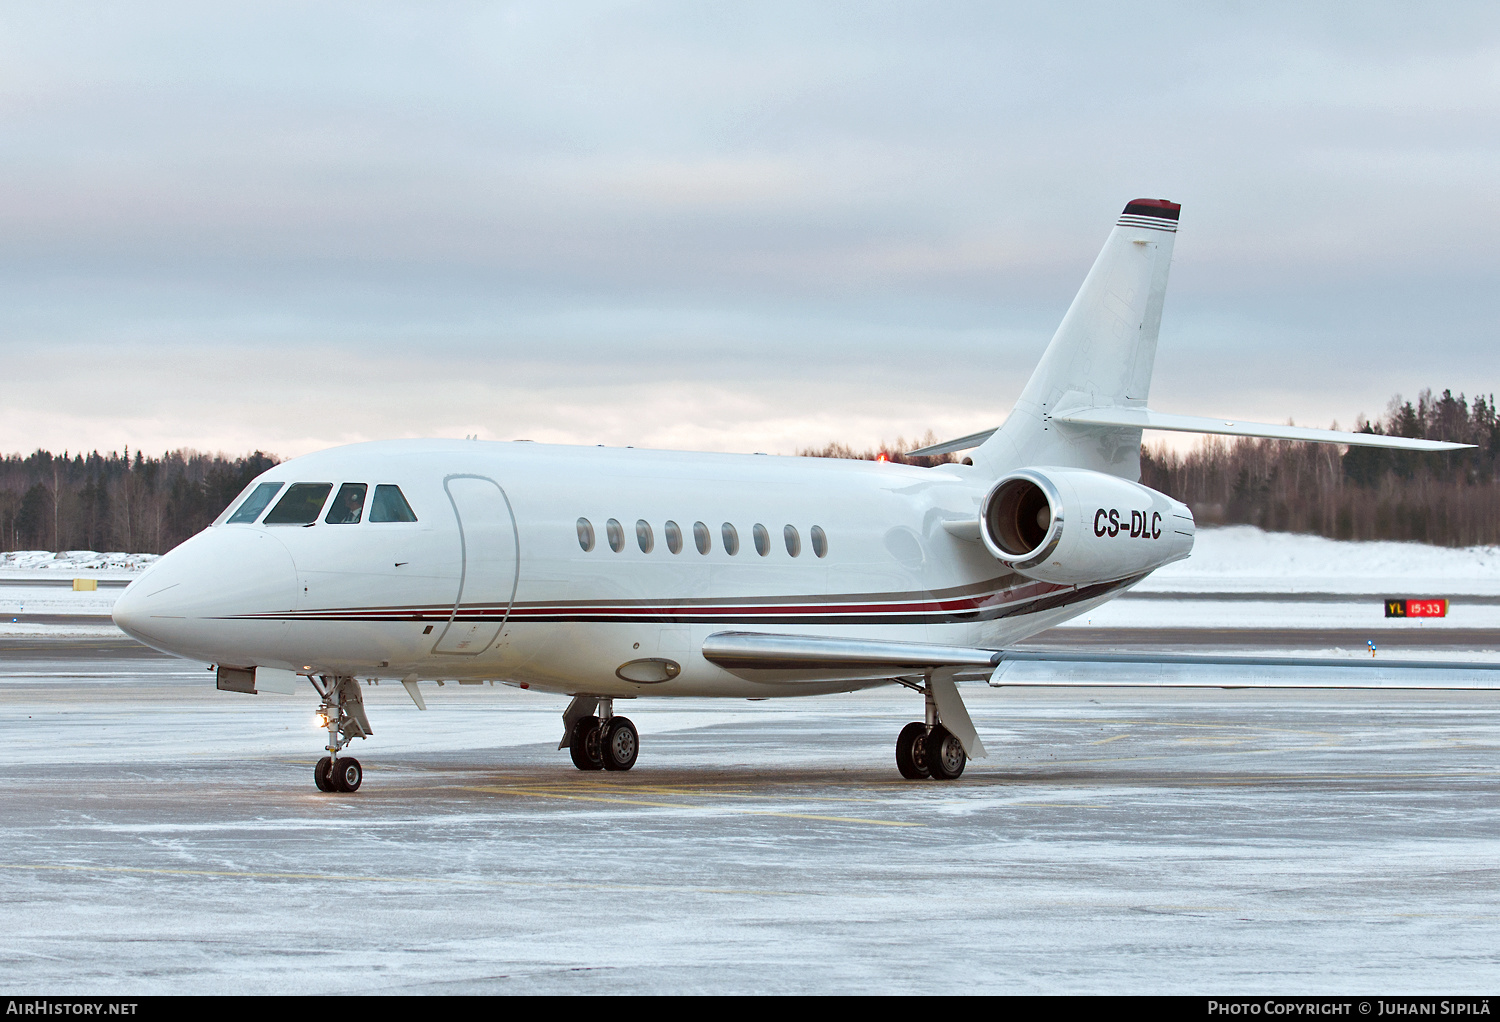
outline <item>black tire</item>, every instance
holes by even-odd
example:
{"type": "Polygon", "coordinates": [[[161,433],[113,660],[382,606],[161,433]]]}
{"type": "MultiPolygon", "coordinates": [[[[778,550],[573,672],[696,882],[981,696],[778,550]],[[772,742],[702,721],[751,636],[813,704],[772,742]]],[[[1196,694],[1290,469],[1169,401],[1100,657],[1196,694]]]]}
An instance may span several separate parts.
{"type": "Polygon", "coordinates": [[[899,734],[896,744],[896,762],[902,777],[912,780],[925,779],[931,775],[927,766],[925,746],[927,734],[926,725],[920,722],[912,722],[905,726],[899,734]]]}
{"type": "Polygon", "coordinates": [[[340,758],[333,763],[332,778],[335,791],[346,793],[352,793],[358,790],[362,782],[362,767],[358,760],[353,758],[340,758]]]}
{"type": "Polygon", "coordinates": [[[600,742],[600,750],[603,767],[611,771],[627,771],[635,765],[639,750],[639,740],[638,733],[633,723],[628,718],[617,716],[609,720],[600,742]]]}
{"type": "Polygon", "coordinates": [[[570,738],[569,748],[573,764],[580,770],[600,770],[604,765],[600,753],[599,717],[590,715],[581,718],[575,722],[570,738]]]}
{"type": "Polygon", "coordinates": [[[956,779],[962,774],[966,764],[966,755],[959,740],[945,728],[938,724],[928,735],[926,741],[927,765],[933,779],[950,780],[956,779]]]}
{"type": "Polygon", "coordinates": [[[314,776],[315,784],[318,790],[324,792],[330,792],[334,791],[331,775],[332,759],[326,756],[319,760],[315,766],[314,776]]]}

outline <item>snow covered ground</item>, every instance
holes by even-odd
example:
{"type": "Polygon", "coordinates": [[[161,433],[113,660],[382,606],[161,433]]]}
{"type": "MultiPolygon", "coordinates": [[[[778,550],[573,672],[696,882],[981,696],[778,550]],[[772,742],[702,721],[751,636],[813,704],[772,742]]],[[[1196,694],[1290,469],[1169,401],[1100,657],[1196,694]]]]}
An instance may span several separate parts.
{"type": "Polygon", "coordinates": [[[1314,536],[1267,532],[1247,526],[1199,530],[1191,557],[1158,570],[1127,595],[1068,623],[1064,627],[1127,628],[1191,627],[1208,628],[1363,628],[1384,634],[1458,628],[1500,628],[1500,603],[1475,603],[1473,597],[1500,599],[1500,547],[1441,548],[1417,543],[1336,541],[1314,536]],[[1451,602],[1447,617],[1427,619],[1387,619],[1384,615],[1384,597],[1447,597],[1451,602]],[[1315,594],[1347,594],[1347,601],[1317,603],[1286,598],[1315,594]],[[1221,599],[1247,594],[1266,594],[1265,600],[1221,599]]]}
{"type": "Polygon", "coordinates": [[[310,776],[320,742],[310,688],[299,698],[215,692],[209,673],[162,658],[112,659],[85,643],[56,653],[19,649],[0,669],[0,972],[15,989],[68,994],[697,993],[1060,993],[1213,995],[1227,990],[1484,995],[1500,978],[1500,889],[1491,866],[1500,850],[1500,707],[1485,693],[1041,692],[971,686],[965,696],[991,754],[953,783],[901,781],[892,762],[892,738],[922,703],[896,685],[859,694],[763,702],[640,699],[628,707],[643,736],[641,763],[629,773],[579,773],[556,747],[564,698],[492,686],[429,688],[424,713],[394,684],[364,689],[376,737],[356,744],[366,782],[352,797],[318,794],[310,776]]]}
{"type": "Polygon", "coordinates": [[[1192,556],[1156,571],[1137,588],[1136,592],[1207,593],[1275,592],[1298,593],[1334,593],[1419,596],[1500,595],[1500,546],[1487,546],[1453,549],[1416,543],[1337,541],[1310,535],[1266,532],[1248,525],[1198,530],[1192,556]]]}

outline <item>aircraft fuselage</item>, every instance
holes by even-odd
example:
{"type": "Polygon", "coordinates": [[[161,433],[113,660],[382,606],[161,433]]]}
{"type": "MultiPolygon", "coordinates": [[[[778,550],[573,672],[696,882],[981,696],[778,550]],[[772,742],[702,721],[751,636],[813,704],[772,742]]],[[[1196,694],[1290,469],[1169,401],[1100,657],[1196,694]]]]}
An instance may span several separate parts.
{"type": "Polygon", "coordinates": [[[1003,647],[1079,613],[1118,591],[1122,584],[1078,587],[1031,581],[1001,566],[981,543],[950,534],[943,521],[973,520],[992,479],[963,464],[924,469],[888,463],[533,444],[421,440],[359,444],[292,459],[266,472],[259,481],[329,484],[330,489],[312,524],[217,523],[166,557],[122,595],[115,619],[144,642],[191,658],[237,666],[272,667],[313,674],[410,679],[498,680],[549,691],[617,696],[672,695],[768,696],[845,690],[889,679],[890,670],[735,675],[698,655],[705,637],[719,631],[753,630],[1003,647]],[[330,521],[342,486],[363,483],[365,506],[379,485],[399,486],[417,521],[330,521]]]}

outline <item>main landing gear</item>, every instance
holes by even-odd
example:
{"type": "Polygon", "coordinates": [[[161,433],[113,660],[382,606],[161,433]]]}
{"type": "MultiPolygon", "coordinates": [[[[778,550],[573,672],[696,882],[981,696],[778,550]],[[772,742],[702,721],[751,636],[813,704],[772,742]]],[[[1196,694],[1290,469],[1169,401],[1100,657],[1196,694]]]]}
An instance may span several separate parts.
{"type": "Polygon", "coordinates": [[[901,731],[896,744],[896,763],[902,777],[913,780],[922,779],[953,780],[961,776],[968,760],[966,745],[982,758],[985,752],[954,684],[955,670],[940,669],[927,674],[924,685],[902,679],[902,683],[924,694],[925,721],[908,723],[901,731]],[[952,731],[942,720],[952,725],[952,731]]]}
{"type": "Polygon", "coordinates": [[[362,697],[357,680],[350,676],[309,678],[322,700],[318,713],[328,732],[327,756],[322,757],[315,766],[314,781],[319,791],[351,793],[358,790],[362,782],[362,767],[357,759],[338,755],[354,738],[366,738],[373,734],[364,709],[362,697]]]}
{"type": "Polygon", "coordinates": [[[904,778],[914,780],[928,778],[943,780],[957,779],[962,774],[967,762],[967,757],[959,740],[940,724],[930,727],[922,722],[911,722],[903,728],[896,742],[896,760],[898,769],[904,778]]]}
{"type": "Polygon", "coordinates": [[[639,749],[639,736],[634,724],[628,718],[613,715],[612,698],[587,695],[576,695],[563,715],[565,730],[559,749],[568,747],[574,766],[581,770],[625,771],[634,767],[639,749]]]}

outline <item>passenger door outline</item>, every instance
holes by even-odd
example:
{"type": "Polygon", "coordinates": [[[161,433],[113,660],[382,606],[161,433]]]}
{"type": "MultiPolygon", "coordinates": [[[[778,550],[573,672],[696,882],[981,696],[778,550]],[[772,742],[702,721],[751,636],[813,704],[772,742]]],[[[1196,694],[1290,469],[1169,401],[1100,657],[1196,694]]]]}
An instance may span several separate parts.
{"type": "Polygon", "coordinates": [[[434,642],[432,650],[433,655],[477,656],[489,650],[500,636],[508,620],[514,601],[519,579],[519,533],[512,505],[504,488],[490,477],[471,473],[455,473],[444,477],[444,488],[454,512],[460,539],[460,571],[459,588],[449,620],[434,642]],[[466,593],[470,590],[470,577],[477,562],[470,549],[473,538],[477,538],[481,517],[476,513],[481,507],[477,504],[471,507],[470,523],[466,525],[459,498],[455,496],[452,485],[455,480],[473,480],[494,487],[498,493],[510,528],[513,554],[510,591],[506,599],[504,611],[498,622],[491,624],[482,619],[459,621],[466,593]]]}

